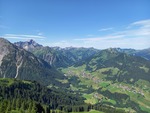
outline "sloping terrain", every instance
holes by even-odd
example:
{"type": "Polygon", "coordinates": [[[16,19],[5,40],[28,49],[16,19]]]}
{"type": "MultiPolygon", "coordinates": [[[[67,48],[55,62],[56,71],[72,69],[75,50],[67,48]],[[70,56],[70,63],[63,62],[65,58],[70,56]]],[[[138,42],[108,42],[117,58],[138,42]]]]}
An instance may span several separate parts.
{"type": "Polygon", "coordinates": [[[150,60],[150,48],[142,50],[136,52],[135,55],[140,56],[148,60],[150,60]]]}
{"type": "Polygon", "coordinates": [[[75,65],[68,68],[62,70],[67,77],[68,77],[68,82],[71,82],[70,89],[74,91],[79,92],[86,98],[85,102],[93,104],[99,103],[121,108],[129,112],[145,113],[149,113],[150,109],[150,103],[149,105],[150,99],[150,89],[149,91],[150,83],[150,62],[143,58],[119,52],[114,49],[107,49],[101,51],[93,56],[81,62],[76,63],[75,65]]]}
{"type": "Polygon", "coordinates": [[[28,41],[30,42],[19,42],[13,43],[17,46],[25,49],[31,52],[36,56],[44,60],[52,66],[57,68],[66,67],[73,65],[75,63],[85,59],[91,56],[92,56],[98,52],[99,50],[92,48],[78,48],[70,47],[66,48],[52,47],[44,47],[32,40],[28,41]],[[37,46],[34,46],[35,45],[37,46]],[[26,49],[27,48],[29,49],[26,49]]]}
{"type": "Polygon", "coordinates": [[[45,85],[53,84],[54,85],[59,85],[59,82],[55,79],[61,79],[65,78],[62,74],[52,67],[46,62],[45,61],[40,59],[36,57],[31,53],[26,51],[26,50],[18,48],[18,47],[12,44],[6,40],[2,38],[0,38],[0,43],[1,47],[0,48],[0,52],[1,56],[3,56],[1,60],[0,73],[0,77],[3,78],[14,78],[26,80],[35,80],[45,85]]]}
{"type": "MultiPolygon", "coordinates": [[[[150,109],[150,88],[150,61],[140,55],[135,55],[138,51],[133,49],[129,49],[111,48],[104,50],[99,50],[91,48],[76,48],[70,47],[70,48],[48,47],[43,47],[42,45],[38,44],[32,40],[28,42],[18,42],[16,46],[4,39],[0,39],[0,63],[1,65],[0,70],[0,74],[1,78],[13,78],[27,80],[34,80],[48,86],[48,88],[52,88],[57,89],[56,95],[60,91],[70,92],[73,95],[80,95],[85,103],[87,103],[86,106],[77,106],[73,109],[68,105],[64,108],[67,112],[78,111],[88,111],[92,109],[90,108],[107,113],[114,112],[114,113],[118,112],[145,113],[149,113],[150,109]]],[[[61,110],[62,108],[57,106],[56,110],[61,110]]],[[[72,96],[68,101],[72,102],[72,96]]],[[[145,54],[150,52],[146,52],[142,54],[145,54]]],[[[42,97],[45,98],[45,96],[42,97]]]]}
{"type": "Polygon", "coordinates": [[[75,63],[75,67],[81,66],[83,65],[87,66],[85,67],[86,71],[94,72],[100,70],[104,68],[108,68],[108,70],[104,71],[103,70],[103,74],[105,74],[108,76],[104,78],[108,79],[106,80],[112,79],[110,80],[121,82],[133,83],[139,80],[140,79],[146,80],[150,81],[150,62],[143,58],[131,55],[129,55],[125,53],[121,53],[113,49],[106,49],[108,50],[104,50],[98,53],[94,56],[76,64],[75,63]],[[115,69],[115,73],[114,71],[115,69]]]}
{"type": "Polygon", "coordinates": [[[0,111],[1,113],[10,112],[25,113],[23,112],[32,113],[48,113],[51,111],[49,110],[54,110],[58,109],[64,111],[72,107],[73,106],[78,106],[78,108],[84,106],[84,105],[87,106],[84,102],[82,97],[81,97],[78,95],[74,95],[70,93],[65,92],[55,89],[45,87],[34,81],[35,82],[28,81],[24,81],[13,79],[8,79],[0,78],[0,92],[1,90],[0,97],[0,111]]]}
{"type": "Polygon", "coordinates": [[[112,48],[119,52],[124,53],[131,55],[138,56],[142,57],[148,60],[150,60],[150,48],[140,50],[130,49],[132,48],[128,49],[114,48],[112,48]]]}
{"type": "Polygon", "coordinates": [[[111,113],[109,112],[116,113],[126,113],[122,110],[111,107],[99,105],[93,105],[87,104],[84,102],[84,98],[79,95],[80,94],[75,94],[67,92],[61,91],[63,90],[53,88],[49,88],[45,87],[34,81],[35,82],[28,81],[4,78],[0,78],[0,92],[1,90],[0,97],[0,112],[3,113],[9,112],[12,113],[63,113],[80,112],[84,112],[93,111],[99,113],[104,113],[102,112],[97,112],[99,111],[103,111],[106,113],[111,113]],[[92,109],[97,109],[95,110],[90,110],[92,109]]]}

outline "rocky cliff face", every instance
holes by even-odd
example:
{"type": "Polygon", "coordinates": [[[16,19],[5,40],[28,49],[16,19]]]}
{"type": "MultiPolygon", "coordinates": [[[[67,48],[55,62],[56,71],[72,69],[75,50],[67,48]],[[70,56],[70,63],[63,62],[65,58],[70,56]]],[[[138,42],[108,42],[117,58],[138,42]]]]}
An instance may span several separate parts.
{"type": "Polygon", "coordinates": [[[7,43],[10,43],[8,41],[2,38],[0,38],[0,54],[1,52],[0,57],[0,65],[1,67],[3,57],[7,55],[9,52],[7,45],[7,43]]]}
{"type": "Polygon", "coordinates": [[[22,41],[14,43],[15,45],[28,51],[31,51],[35,49],[35,48],[39,48],[43,46],[37,43],[33,40],[31,38],[31,40],[24,42],[20,42],[22,41]]]}
{"type": "Polygon", "coordinates": [[[42,83],[42,84],[46,84],[46,85],[57,82],[55,79],[63,78],[64,76],[55,69],[53,68],[47,63],[43,60],[40,59],[36,57],[31,53],[23,49],[18,47],[6,40],[2,38],[0,38],[0,63],[1,61],[0,70],[0,77],[3,78],[13,78],[29,80],[35,80],[42,83]]]}

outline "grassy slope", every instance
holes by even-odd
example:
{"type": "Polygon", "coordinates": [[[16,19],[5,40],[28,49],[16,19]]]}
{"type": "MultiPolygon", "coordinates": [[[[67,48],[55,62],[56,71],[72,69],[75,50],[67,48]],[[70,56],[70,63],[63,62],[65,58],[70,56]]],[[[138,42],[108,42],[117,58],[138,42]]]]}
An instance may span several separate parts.
{"type": "MultiPolygon", "coordinates": [[[[135,83],[134,85],[130,84],[122,83],[114,83],[111,81],[105,80],[105,78],[107,75],[102,72],[106,71],[110,69],[113,70],[113,75],[114,74],[118,72],[118,69],[116,68],[113,69],[113,67],[100,69],[92,73],[85,71],[85,65],[78,67],[71,67],[67,69],[63,69],[63,72],[69,77],[67,78],[71,78],[71,76],[74,76],[79,77],[80,82],[78,83],[80,91],[84,91],[82,92],[84,98],[86,98],[85,102],[89,103],[94,104],[100,101],[101,99],[103,102],[107,102],[113,104],[111,105],[115,105],[116,103],[116,101],[112,99],[107,98],[106,99],[104,95],[98,94],[97,98],[96,96],[95,98],[94,94],[97,94],[96,90],[99,88],[102,88],[102,90],[107,90],[113,93],[117,92],[122,94],[126,94],[130,96],[131,101],[133,101],[138,104],[141,109],[148,112],[150,111],[150,93],[149,86],[150,88],[150,83],[144,80],[140,80],[135,83]],[[88,93],[84,92],[90,87],[91,87],[95,90],[94,92],[88,93]],[[139,92],[143,92],[141,93],[137,93],[139,92]],[[142,94],[143,94],[145,95],[143,96],[142,94]],[[81,87],[84,86],[86,87],[81,87]],[[134,90],[135,92],[132,91],[134,90]]],[[[123,108],[126,109],[128,111],[135,111],[130,108],[123,108]]],[[[71,86],[75,88],[74,89],[78,90],[79,89],[75,87],[77,86],[71,86]]]]}

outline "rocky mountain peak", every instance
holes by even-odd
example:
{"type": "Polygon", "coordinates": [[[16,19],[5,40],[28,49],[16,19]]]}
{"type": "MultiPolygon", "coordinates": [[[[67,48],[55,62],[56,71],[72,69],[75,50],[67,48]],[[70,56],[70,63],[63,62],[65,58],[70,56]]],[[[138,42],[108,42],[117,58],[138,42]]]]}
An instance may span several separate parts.
{"type": "Polygon", "coordinates": [[[33,39],[29,39],[31,40],[26,41],[26,43],[32,44],[36,43],[33,39]]]}
{"type": "Polygon", "coordinates": [[[31,51],[36,48],[39,48],[43,46],[39,44],[32,39],[31,40],[23,42],[22,41],[14,43],[15,45],[26,50],[31,51]]]}
{"type": "Polygon", "coordinates": [[[0,46],[9,44],[11,43],[7,40],[3,38],[0,38],[0,46]]]}
{"type": "Polygon", "coordinates": [[[36,46],[41,44],[36,43],[33,39],[32,39],[26,42],[28,43],[28,44],[36,46]]]}
{"type": "Polygon", "coordinates": [[[0,38],[0,67],[4,56],[8,54],[9,53],[9,49],[8,49],[11,44],[10,42],[3,38],[0,38]]]}

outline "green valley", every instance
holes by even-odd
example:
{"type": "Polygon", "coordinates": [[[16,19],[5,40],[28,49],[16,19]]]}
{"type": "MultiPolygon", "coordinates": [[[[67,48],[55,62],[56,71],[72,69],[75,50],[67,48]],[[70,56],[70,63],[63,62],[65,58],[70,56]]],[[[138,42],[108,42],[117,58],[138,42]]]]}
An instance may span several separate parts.
{"type": "Polygon", "coordinates": [[[138,70],[131,70],[127,67],[124,67],[124,65],[128,65],[133,69],[132,66],[136,66],[135,65],[137,61],[133,60],[129,64],[127,59],[132,59],[133,56],[129,56],[121,55],[123,53],[120,53],[108,50],[108,54],[106,49],[103,54],[103,50],[99,55],[96,55],[90,59],[85,59],[87,60],[82,62],[84,63],[76,64],[72,67],[61,69],[64,73],[69,79],[71,83],[70,90],[74,91],[79,92],[86,98],[85,102],[87,103],[94,104],[99,103],[108,105],[120,108],[125,110],[128,112],[140,112],[138,113],[145,112],[149,112],[150,110],[150,92],[149,88],[150,84],[149,79],[148,79],[143,78],[145,72],[145,74],[146,78],[149,78],[150,70],[149,72],[150,67],[150,63],[145,60],[138,60],[138,65],[136,65],[138,69],[138,70]],[[144,72],[142,67],[141,66],[144,61],[147,67],[143,68],[148,70],[144,72]],[[114,57],[110,58],[109,59],[110,55],[109,51],[114,53],[114,57]],[[133,72],[135,77],[128,79],[128,78],[133,72]],[[118,65],[116,64],[115,63],[113,67],[113,62],[119,62],[118,65]],[[72,82],[76,82],[77,83],[72,83],[71,79],[75,78],[73,79],[76,79],[72,82]],[[118,78],[122,76],[123,76],[122,81],[118,78]],[[135,74],[139,71],[138,75],[135,74]],[[138,78],[134,79],[138,76],[138,78]],[[122,56],[120,57],[117,56],[122,56]],[[133,65],[132,64],[134,61],[133,65]]]}

